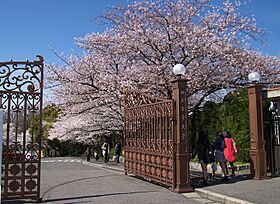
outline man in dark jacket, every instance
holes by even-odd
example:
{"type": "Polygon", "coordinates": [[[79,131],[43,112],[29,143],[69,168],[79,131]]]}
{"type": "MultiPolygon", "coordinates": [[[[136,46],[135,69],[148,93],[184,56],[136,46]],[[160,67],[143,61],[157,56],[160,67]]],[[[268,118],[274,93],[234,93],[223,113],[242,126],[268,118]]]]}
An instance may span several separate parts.
{"type": "Polygon", "coordinates": [[[121,149],[122,149],[120,141],[119,140],[115,147],[115,154],[117,163],[120,163],[119,160],[121,153],[121,149]]]}

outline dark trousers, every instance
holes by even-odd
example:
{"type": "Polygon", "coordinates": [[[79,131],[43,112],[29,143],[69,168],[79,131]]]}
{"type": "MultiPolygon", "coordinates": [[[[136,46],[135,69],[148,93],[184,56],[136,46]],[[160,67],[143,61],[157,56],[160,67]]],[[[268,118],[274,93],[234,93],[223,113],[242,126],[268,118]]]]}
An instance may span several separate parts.
{"type": "Polygon", "coordinates": [[[99,156],[97,154],[95,157],[95,161],[99,161],[99,156]]]}
{"type": "Polygon", "coordinates": [[[116,155],[116,162],[119,163],[121,162],[119,160],[120,156],[120,155],[116,155]]]}
{"type": "Polygon", "coordinates": [[[110,155],[106,154],[104,156],[104,161],[105,163],[109,162],[109,156],[110,155]]]}
{"type": "MultiPolygon", "coordinates": [[[[233,162],[229,162],[231,167],[232,173],[233,176],[235,173],[235,167],[233,162]]],[[[227,162],[226,160],[225,165],[227,173],[228,175],[229,173],[229,171],[227,166],[227,162]]]]}

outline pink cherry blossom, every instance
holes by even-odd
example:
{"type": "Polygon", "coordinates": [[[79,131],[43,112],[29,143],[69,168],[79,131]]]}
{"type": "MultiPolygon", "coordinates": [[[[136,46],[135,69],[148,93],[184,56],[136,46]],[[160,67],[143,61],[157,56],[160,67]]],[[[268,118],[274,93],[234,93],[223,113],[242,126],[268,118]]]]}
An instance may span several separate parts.
{"type": "Polygon", "coordinates": [[[53,91],[56,101],[63,106],[64,112],[56,124],[52,133],[54,137],[79,139],[84,138],[93,138],[98,135],[116,131],[121,133],[123,129],[123,92],[126,88],[135,89],[158,96],[170,98],[172,94],[170,80],[175,77],[172,74],[172,68],[176,63],[184,64],[187,69],[186,73],[183,77],[188,80],[186,88],[188,92],[190,111],[198,107],[213,94],[222,93],[221,89],[242,87],[247,84],[247,74],[254,70],[258,71],[261,75],[261,83],[279,83],[280,62],[277,56],[266,56],[254,49],[252,41],[261,42],[265,31],[256,26],[256,21],[251,15],[243,14],[238,10],[242,5],[241,1],[234,1],[226,0],[220,5],[212,5],[211,0],[199,0],[195,1],[189,0],[146,0],[131,4],[126,7],[117,7],[105,13],[101,19],[108,23],[108,29],[102,33],[90,33],[83,37],[75,39],[77,44],[86,51],[83,57],[71,56],[64,58],[65,66],[49,65],[49,82],[54,85],[53,91]]]}

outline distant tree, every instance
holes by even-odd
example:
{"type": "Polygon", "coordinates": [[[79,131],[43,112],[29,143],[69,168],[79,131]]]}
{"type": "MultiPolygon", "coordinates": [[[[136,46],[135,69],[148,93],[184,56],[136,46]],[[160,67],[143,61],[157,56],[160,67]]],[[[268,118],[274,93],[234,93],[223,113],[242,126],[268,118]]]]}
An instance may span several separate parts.
{"type": "MultiPolygon", "coordinates": [[[[53,123],[58,119],[59,111],[60,113],[61,109],[59,106],[52,104],[47,106],[43,109],[42,118],[42,141],[47,141],[50,129],[53,127],[53,123]]],[[[29,120],[29,124],[30,128],[29,129],[29,133],[31,136],[32,132],[35,137],[35,141],[38,141],[39,131],[39,125],[40,119],[38,114],[31,118],[32,121],[29,120]]]]}
{"type": "Polygon", "coordinates": [[[197,138],[197,134],[200,128],[202,128],[207,134],[211,142],[215,140],[218,132],[219,131],[221,130],[222,120],[220,111],[221,103],[216,103],[212,101],[208,101],[199,109],[197,109],[193,112],[192,113],[189,118],[189,129],[190,145],[193,152],[195,147],[195,142],[197,138]]]}
{"type": "Polygon", "coordinates": [[[51,140],[49,139],[48,138],[47,143],[50,148],[49,152],[49,156],[60,156],[60,151],[61,153],[60,148],[61,150],[60,145],[61,147],[60,141],[56,138],[55,138],[51,140]]]}
{"type": "Polygon", "coordinates": [[[248,100],[248,95],[246,87],[245,89],[239,89],[231,93],[226,96],[222,105],[220,109],[221,125],[221,131],[228,130],[237,144],[240,151],[237,156],[237,159],[243,161],[248,161],[249,159],[250,138],[249,129],[249,123],[248,100]]]}

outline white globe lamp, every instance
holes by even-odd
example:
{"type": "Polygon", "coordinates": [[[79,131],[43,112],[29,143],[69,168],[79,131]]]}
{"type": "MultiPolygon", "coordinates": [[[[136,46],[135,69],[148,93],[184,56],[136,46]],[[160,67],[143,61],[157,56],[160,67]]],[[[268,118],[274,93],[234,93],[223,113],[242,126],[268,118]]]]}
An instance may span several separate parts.
{"type": "Polygon", "coordinates": [[[185,66],[182,64],[176,64],[173,68],[173,73],[177,76],[181,76],[185,74],[186,70],[185,66]]]}
{"type": "Polygon", "coordinates": [[[258,72],[254,71],[254,72],[249,73],[248,78],[249,81],[253,83],[256,83],[260,81],[260,74],[258,72]]]}

